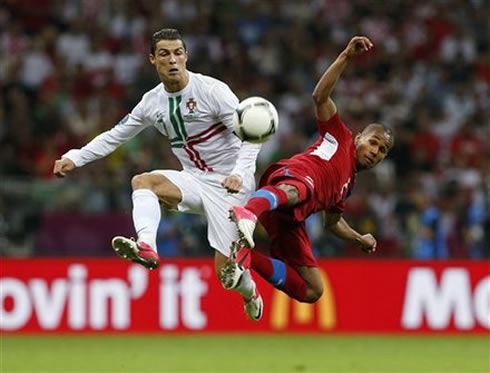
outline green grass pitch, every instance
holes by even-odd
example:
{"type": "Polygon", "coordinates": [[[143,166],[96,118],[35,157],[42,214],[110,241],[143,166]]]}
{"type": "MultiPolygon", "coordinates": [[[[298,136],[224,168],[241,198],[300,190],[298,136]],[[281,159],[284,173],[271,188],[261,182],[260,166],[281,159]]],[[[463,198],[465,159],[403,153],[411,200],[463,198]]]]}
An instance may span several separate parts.
{"type": "Polygon", "coordinates": [[[0,373],[21,372],[125,372],[257,372],[347,372],[351,373],[362,372],[445,372],[463,373],[470,372],[490,372],[490,336],[423,336],[349,335],[271,335],[265,334],[251,335],[67,335],[49,336],[43,335],[23,336],[1,335],[0,340],[0,373]]]}

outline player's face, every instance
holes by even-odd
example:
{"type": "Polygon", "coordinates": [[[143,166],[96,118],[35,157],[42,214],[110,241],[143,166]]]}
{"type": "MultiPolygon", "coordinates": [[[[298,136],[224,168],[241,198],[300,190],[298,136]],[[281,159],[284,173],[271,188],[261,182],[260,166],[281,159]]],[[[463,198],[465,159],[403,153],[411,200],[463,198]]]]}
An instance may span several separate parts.
{"type": "Polygon", "coordinates": [[[355,139],[357,158],[357,166],[358,170],[363,170],[373,168],[386,157],[390,148],[390,136],[386,134],[382,129],[365,133],[358,134],[355,139]]]}
{"type": "Polygon", "coordinates": [[[176,83],[180,81],[185,80],[187,75],[186,71],[187,53],[183,45],[181,40],[160,40],[156,45],[155,54],[150,54],[150,61],[156,68],[159,76],[164,83],[176,83]]]}

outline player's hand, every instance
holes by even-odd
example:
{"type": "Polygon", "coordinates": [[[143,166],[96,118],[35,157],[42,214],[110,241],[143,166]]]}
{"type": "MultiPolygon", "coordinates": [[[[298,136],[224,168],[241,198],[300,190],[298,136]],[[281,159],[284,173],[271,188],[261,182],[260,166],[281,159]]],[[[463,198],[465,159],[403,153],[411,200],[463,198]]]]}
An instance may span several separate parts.
{"type": "Polygon", "coordinates": [[[74,162],[67,158],[62,158],[60,159],[55,161],[54,169],[53,170],[53,174],[57,176],[58,177],[65,177],[67,173],[71,172],[72,170],[76,168],[74,162]]]}
{"type": "Polygon", "coordinates": [[[363,36],[354,36],[350,41],[344,51],[347,55],[348,57],[352,57],[361,53],[369,51],[374,45],[367,37],[363,36]]]}
{"type": "Polygon", "coordinates": [[[232,174],[224,179],[222,183],[221,183],[224,188],[230,193],[237,193],[240,191],[242,184],[242,180],[240,176],[238,175],[232,174]]]}
{"type": "Polygon", "coordinates": [[[359,242],[359,247],[365,252],[369,254],[375,253],[376,249],[377,243],[375,238],[370,234],[365,234],[360,237],[359,242]]]}

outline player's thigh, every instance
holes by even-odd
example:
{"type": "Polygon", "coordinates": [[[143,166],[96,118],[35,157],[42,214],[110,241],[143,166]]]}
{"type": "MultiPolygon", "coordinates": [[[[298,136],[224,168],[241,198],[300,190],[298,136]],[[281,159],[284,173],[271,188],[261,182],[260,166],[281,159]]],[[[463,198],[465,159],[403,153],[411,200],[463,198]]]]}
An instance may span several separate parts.
{"type": "Polygon", "coordinates": [[[167,170],[155,170],[150,173],[152,175],[160,175],[164,177],[177,189],[180,196],[180,199],[171,205],[166,205],[170,209],[174,209],[183,212],[202,214],[203,210],[201,195],[201,186],[198,179],[193,175],[185,171],[167,170]]]}
{"type": "Polygon", "coordinates": [[[304,267],[317,267],[318,265],[313,253],[312,246],[308,236],[304,222],[295,222],[275,211],[262,214],[260,221],[268,233],[270,240],[270,252],[272,256],[281,259],[294,268],[304,267]]]}
{"type": "Polygon", "coordinates": [[[294,268],[306,283],[306,295],[305,302],[315,302],[323,295],[323,283],[316,259],[313,254],[312,246],[307,233],[305,224],[286,219],[279,214],[269,213],[262,222],[266,230],[270,230],[271,246],[270,250],[271,256],[283,261],[290,266],[294,268]]]}
{"type": "Polygon", "coordinates": [[[203,206],[208,223],[208,240],[211,246],[225,256],[229,258],[231,244],[239,238],[235,224],[229,220],[229,210],[233,204],[229,199],[219,193],[208,193],[203,196],[203,206]]]}
{"type": "Polygon", "coordinates": [[[208,240],[211,246],[222,254],[227,257],[230,255],[230,249],[232,242],[238,240],[238,233],[235,224],[230,221],[229,216],[229,210],[234,205],[240,205],[244,204],[250,195],[253,189],[253,185],[245,185],[239,193],[233,194],[229,193],[221,185],[221,178],[217,176],[208,179],[203,191],[202,197],[203,203],[203,209],[208,221],[208,240]]]}

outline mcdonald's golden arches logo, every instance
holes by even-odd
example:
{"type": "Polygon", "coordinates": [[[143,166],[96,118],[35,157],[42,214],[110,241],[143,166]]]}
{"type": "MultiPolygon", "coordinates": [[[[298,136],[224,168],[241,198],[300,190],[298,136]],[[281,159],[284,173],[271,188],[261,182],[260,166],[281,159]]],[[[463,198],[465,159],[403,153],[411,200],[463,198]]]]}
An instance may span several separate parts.
{"type": "Polygon", "coordinates": [[[327,273],[320,269],[321,276],[324,284],[324,292],[321,298],[315,304],[302,303],[291,299],[284,293],[276,289],[273,292],[271,303],[270,324],[272,329],[281,330],[287,328],[292,323],[299,325],[309,325],[315,320],[315,307],[317,311],[317,321],[319,329],[328,330],[333,329],[336,325],[336,316],[335,297],[327,273]],[[293,316],[293,321],[290,320],[291,313],[293,316]],[[290,301],[293,304],[290,306],[290,301]]]}

